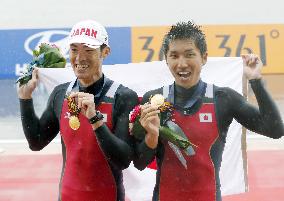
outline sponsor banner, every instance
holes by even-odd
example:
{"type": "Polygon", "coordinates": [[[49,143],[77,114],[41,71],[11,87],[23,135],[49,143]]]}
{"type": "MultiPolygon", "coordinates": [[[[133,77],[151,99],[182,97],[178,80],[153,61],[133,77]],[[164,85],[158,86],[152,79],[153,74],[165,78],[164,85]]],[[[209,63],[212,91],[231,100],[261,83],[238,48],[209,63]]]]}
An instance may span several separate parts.
{"type": "MultiPolygon", "coordinates": [[[[22,29],[20,30],[0,30],[0,44],[1,42],[0,51],[1,51],[0,58],[1,62],[0,67],[1,68],[0,75],[0,79],[16,78],[20,73],[25,65],[26,65],[31,61],[32,57],[32,50],[37,49],[41,43],[52,43],[57,45],[68,60],[69,47],[67,44],[67,40],[69,29],[22,29]]],[[[131,48],[130,42],[131,32],[130,28],[126,27],[121,27],[119,28],[107,28],[108,33],[109,33],[111,52],[110,56],[104,61],[104,64],[127,63],[131,62],[131,48]]]]}
{"type": "Polygon", "coordinates": [[[283,47],[284,41],[284,25],[215,25],[208,26],[204,26],[204,30],[206,34],[206,38],[208,42],[208,52],[210,56],[215,56],[238,57],[242,54],[247,53],[254,53],[259,55],[264,65],[262,72],[264,74],[284,73],[284,57],[281,55],[283,47]]]}
{"type": "Polygon", "coordinates": [[[164,59],[164,57],[162,49],[162,43],[163,37],[168,30],[168,27],[133,27],[132,30],[132,62],[134,63],[141,62],[160,61],[164,59]]]}
{"type": "MultiPolygon", "coordinates": [[[[284,25],[270,24],[272,25],[206,25],[202,26],[206,36],[209,56],[214,57],[238,57],[242,54],[249,53],[253,53],[258,54],[263,62],[264,66],[262,73],[265,74],[279,74],[284,73],[284,57],[281,55],[284,42],[284,25]]],[[[162,50],[162,42],[164,34],[170,29],[166,26],[162,26],[160,27],[136,27],[132,28],[132,62],[139,62],[163,60],[164,56],[162,50]]]]}
{"type": "MultiPolygon", "coordinates": [[[[284,44],[284,25],[271,25],[204,25],[202,28],[205,32],[208,45],[208,50],[209,56],[228,57],[237,57],[244,53],[255,53],[259,55],[264,63],[263,74],[284,74],[284,58],[280,55],[282,50],[280,45],[284,44]]],[[[41,42],[53,43],[59,46],[63,54],[68,58],[69,47],[67,45],[67,37],[69,29],[21,29],[19,30],[0,30],[0,40],[1,44],[0,49],[1,52],[0,56],[1,64],[0,79],[16,78],[20,73],[25,65],[31,61],[33,49],[37,48],[41,42]]],[[[118,27],[106,28],[109,34],[111,50],[110,56],[105,60],[104,64],[123,64],[133,62],[143,62],[163,60],[164,56],[162,50],[162,42],[164,34],[168,31],[169,26],[157,26],[153,27],[118,27]]]]}

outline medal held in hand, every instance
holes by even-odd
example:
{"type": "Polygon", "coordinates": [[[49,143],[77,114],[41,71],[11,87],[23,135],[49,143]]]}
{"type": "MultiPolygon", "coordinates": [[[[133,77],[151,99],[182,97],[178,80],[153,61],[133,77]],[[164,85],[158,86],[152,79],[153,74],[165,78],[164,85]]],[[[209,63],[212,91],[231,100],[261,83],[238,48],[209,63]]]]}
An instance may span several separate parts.
{"type": "Polygon", "coordinates": [[[71,98],[69,95],[67,98],[68,105],[68,109],[70,114],[69,121],[69,125],[71,128],[71,129],[75,130],[79,129],[80,125],[80,120],[79,122],[78,114],[80,113],[80,109],[79,109],[77,104],[76,103],[75,98],[71,98]]]}

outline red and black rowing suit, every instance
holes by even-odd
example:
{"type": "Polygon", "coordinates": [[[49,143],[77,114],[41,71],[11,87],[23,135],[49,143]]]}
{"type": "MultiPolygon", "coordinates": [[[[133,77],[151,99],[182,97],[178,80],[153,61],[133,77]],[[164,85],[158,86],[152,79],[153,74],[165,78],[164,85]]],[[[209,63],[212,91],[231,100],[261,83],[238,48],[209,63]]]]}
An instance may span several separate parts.
{"type": "Polygon", "coordinates": [[[151,149],[146,145],[144,141],[136,143],[136,157],[134,161],[135,166],[142,171],[156,156],[157,162],[157,173],[155,189],[154,190],[153,201],[221,201],[221,197],[219,173],[222,159],[222,155],[226,141],[226,138],[229,126],[234,119],[247,128],[262,135],[274,138],[279,138],[284,135],[284,126],[279,112],[274,102],[264,88],[260,80],[251,80],[250,83],[258,102],[259,108],[252,106],[237,92],[229,88],[219,87],[205,83],[200,80],[198,84],[188,89],[183,88],[175,84],[147,92],[143,97],[142,103],[148,102],[150,96],[156,94],[163,94],[165,98],[174,105],[174,110],[171,117],[171,121],[175,122],[183,131],[187,137],[193,144],[198,145],[194,149],[196,154],[192,156],[183,155],[187,164],[187,168],[185,168],[167,142],[159,139],[159,143],[156,149],[151,149]]]}
{"type": "Polygon", "coordinates": [[[65,201],[125,201],[122,170],[128,167],[133,157],[132,144],[128,131],[128,118],[129,113],[138,102],[137,94],[133,91],[103,76],[102,78],[92,85],[86,88],[81,87],[78,81],[62,84],[56,87],[51,94],[47,103],[47,107],[40,118],[36,116],[32,100],[20,100],[23,129],[26,137],[32,150],[37,151],[43,148],[53,140],[60,130],[62,142],[63,166],[60,187],[60,200],[65,201]],[[95,95],[96,108],[104,115],[104,125],[93,131],[92,127],[85,115],[79,114],[80,126],[78,130],[72,130],[68,124],[70,115],[68,110],[67,101],[64,97],[70,91],[74,89],[95,95]]]}

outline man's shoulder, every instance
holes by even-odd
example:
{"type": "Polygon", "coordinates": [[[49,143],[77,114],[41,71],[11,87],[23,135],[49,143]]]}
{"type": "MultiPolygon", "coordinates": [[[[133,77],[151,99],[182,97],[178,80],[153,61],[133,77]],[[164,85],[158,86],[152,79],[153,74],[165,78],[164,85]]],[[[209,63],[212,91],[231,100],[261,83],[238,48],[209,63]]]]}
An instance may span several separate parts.
{"type": "Polygon", "coordinates": [[[213,85],[214,89],[214,94],[217,95],[221,94],[225,94],[229,95],[227,94],[237,93],[235,90],[229,87],[223,87],[215,85],[213,85]]]}
{"type": "Polygon", "coordinates": [[[159,87],[161,88],[158,88],[151,90],[148,91],[144,94],[142,99],[142,103],[144,103],[148,101],[150,97],[156,94],[162,94],[163,96],[163,87],[159,87]]]}
{"type": "Polygon", "coordinates": [[[55,87],[56,90],[67,89],[70,83],[71,82],[68,82],[60,84],[55,87]]]}
{"type": "Polygon", "coordinates": [[[53,90],[52,94],[65,93],[70,83],[71,82],[65,82],[67,83],[63,83],[56,86],[55,87],[53,90]]]}
{"type": "Polygon", "coordinates": [[[119,84],[119,86],[116,91],[116,95],[119,95],[115,97],[117,97],[120,96],[118,97],[125,98],[138,98],[138,97],[137,93],[133,90],[129,88],[128,87],[121,84],[119,84]]]}
{"type": "Polygon", "coordinates": [[[144,95],[144,96],[147,95],[148,96],[149,95],[153,95],[158,93],[161,94],[163,93],[163,87],[161,87],[159,88],[154,89],[147,91],[144,95]]]}
{"type": "Polygon", "coordinates": [[[116,91],[114,96],[115,108],[117,108],[116,112],[117,111],[128,111],[133,108],[133,107],[139,103],[139,101],[137,93],[133,90],[121,84],[119,84],[119,86],[116,91]],[[121,109],[118,109],[119,108],[121,109]]]}
{"type": "Polygon", "coordinates": [[[243,95],[238,92],[235,90],[229,87],[225,87],[215,86],[214,84],[214,96],[216,99],[216,103],[222,102],[222,104],[225,103],[230,103],[234,102],[243,98],[243,95]]]}

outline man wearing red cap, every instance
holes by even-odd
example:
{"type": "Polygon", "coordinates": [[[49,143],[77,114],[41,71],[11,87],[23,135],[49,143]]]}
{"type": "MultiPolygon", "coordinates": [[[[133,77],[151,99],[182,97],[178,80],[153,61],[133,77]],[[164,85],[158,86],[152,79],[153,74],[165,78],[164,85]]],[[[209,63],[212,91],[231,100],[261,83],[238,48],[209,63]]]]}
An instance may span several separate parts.
{"type": "Polygon", "coordinates": [[[138,104],[138,98],[135,92],[107,78],[102,71],[102,62],[110,53],[110,48],[108,42],[108,35],[104,27],[95,21],[87,20],[78,23],[74,25],[69,35],[70,53],[70,62],[77,79],[71,82],[59,85],[54,89],[49,98],[47,107],[39,119],[35,113],[32,98],[32,92],[36,89],[37,75],[37,69],[33,70],[32,80],[19,88],[18,93],[22,118],[22,122],[25,135],[32,150],[37,151],[42,149],[54,139],[60,131],[62,142],[63,168],[60,186],[60,193],[59,200],[66,201],[124,201],[124,193],[122,169],[128,167],[132,159],[133,153],[128,132],[128,115],[134,106],[138,104]]]}

